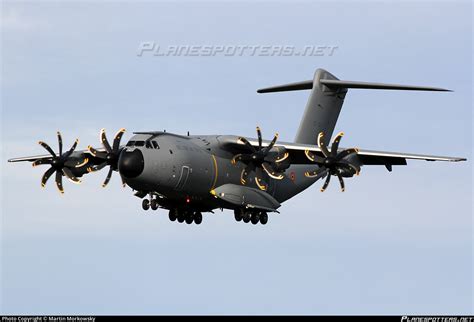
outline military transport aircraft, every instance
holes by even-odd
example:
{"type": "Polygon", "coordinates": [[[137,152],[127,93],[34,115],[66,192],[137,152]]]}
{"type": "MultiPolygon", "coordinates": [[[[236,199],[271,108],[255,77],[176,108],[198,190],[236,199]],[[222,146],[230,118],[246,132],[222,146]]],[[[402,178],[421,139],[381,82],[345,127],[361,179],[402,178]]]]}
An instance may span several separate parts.
{"type": "Polygon", "coordinates": [[[406,165],[406,159],[433,161],[466,161],[464,158],[375,151],[353,148],[343,148],[339,146],[343,133],[339,133],[330,141],[348,88],[395,90],[450,91],[440,88],[347,81],[340,80],[327,71],[317,68],[313,80],[261,89],[257,93],[303,90],[311,91],[294,143],[277,142],[278,134],[270,141],[262,139],[262,131],[257,127],[257,139],[231,135],[181,135],[158,131],[136,132],[125,145],[120,145],[125,129],[120,129],[115,136],[113,142],[109,143],[104,129],[100,130],[101,149],[89,146],[87,150],[76,151],[78,139],[68,151],[63,150],[61,134],[57,133],[59,149],[57,154],[46,142],[38,142],[50,154],[12,159],[8,162],[30,161],[33,166],[49,165],[41,180],[41,186],[45,186],[49,178],[54,174],[57,187],[64,194],[62,176],[75,183],[81,183],[79,177],[109,167],[103,186],[107,185],[114,171],[118,171],[124,186],[128,185],[142,201],[143,210],[163,208],[169,210],[169,220],[174,221],[201,224],[202,213],[224,208],[233,210],[237,221],[267,224],[268,213],[277,212],[280,204],[311,186],[319,179],[325,178],[321,191],[327,188],[332,176],[337,177],[341,190],[345,190],[345,178],[350,178],[360,173],[363,165],[381,165],[391,172],[394,165],[406,165]]]}

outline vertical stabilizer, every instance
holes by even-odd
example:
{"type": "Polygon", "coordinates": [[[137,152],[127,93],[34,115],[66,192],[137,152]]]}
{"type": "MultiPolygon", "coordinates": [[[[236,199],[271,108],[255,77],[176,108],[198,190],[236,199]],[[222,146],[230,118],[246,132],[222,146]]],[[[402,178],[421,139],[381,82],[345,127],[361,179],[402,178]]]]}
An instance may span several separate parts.
{"type": "Polygon", "coordinates": [[[345,96],[347,92],[347,88],[342,87],[330,88],[324,85],[320,81],[321,79],[328,80],[338,80],[334,75],[323,69],[317,69],[313,78],[311,93],[309,97],[296,135],[295,142],[303,144],[315,144],[319,133],[324,131],[326,144],[329,144],[344,101],[345,96]]]}

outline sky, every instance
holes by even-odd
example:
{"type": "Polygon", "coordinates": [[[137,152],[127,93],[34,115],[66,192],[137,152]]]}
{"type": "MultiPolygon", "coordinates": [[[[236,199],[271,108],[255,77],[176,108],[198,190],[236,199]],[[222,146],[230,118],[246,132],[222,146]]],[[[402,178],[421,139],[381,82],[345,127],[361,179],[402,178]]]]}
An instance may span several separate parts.
{"type": "Polygon", "coordinates": [[[0,314],[473,314],[472,125],[472,2],[463,1],[378,2],[306,1],[212,2],[45,2],[1,1],[1,284],[0,314]],[[311,79],[316,68],[325,68],[341,79],[445,87],[455,91],[447,93],[359,90],[349,90],[335,130],[346,132],[341,145],[378,150],[467,157],[464,163],[410,161],[388,173],[384,167],[364,166],[360,176],[346,181],[346,193],[333,182],[325,193],[318,192],[322,181],[281,205],[281,214],[271,214],[267,226],[236,223],[230,210],[205,215],[201,226],[172,223],[164,210],[144,212],[129,188],[122,188],[116,173],[106,189],[101,187],[106,171],[86,176],[81,186],[65,183],[66,194],[60,196],[52,181],[42,190],[39,181],[46,168],[7,163],[8,158],[45,153],[36,141],[43,140],[56,148],[56,131],[61,130],[66,146],[80,137],[80,148],[99,144],[98,135],[102,127],[111,135],[124,126],[127,140],[133,131],[162,130],[184,134],[236,134],[254,137],[257,124],[269,140],[277,130],[282,141],[293,141],[309,92],[256,94],[258,88],[311,79]],[[165,46],[336,46],[333,56],[170,56],[136,55],[143,41],[165,46]]]}

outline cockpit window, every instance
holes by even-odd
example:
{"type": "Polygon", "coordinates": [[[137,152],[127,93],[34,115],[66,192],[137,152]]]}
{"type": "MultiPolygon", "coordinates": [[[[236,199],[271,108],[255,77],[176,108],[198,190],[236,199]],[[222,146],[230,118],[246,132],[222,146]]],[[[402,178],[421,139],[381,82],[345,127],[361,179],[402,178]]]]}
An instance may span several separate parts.
{"type": "Polygon", "coordinates": [[[157,142],[155,141],[151,141],[147,140],[145,141],[130,141],[125,145],[128,147],[134,147],[132,146],[138,147],[142,147],[144,146],[149,149],[159,149],[159,146],[157,142]]]}
{"type": "Polygon", "coordinates": [[[143,141],[135,141],[135,146],[141,147],[145,145],[145,142],[143,141]]]}

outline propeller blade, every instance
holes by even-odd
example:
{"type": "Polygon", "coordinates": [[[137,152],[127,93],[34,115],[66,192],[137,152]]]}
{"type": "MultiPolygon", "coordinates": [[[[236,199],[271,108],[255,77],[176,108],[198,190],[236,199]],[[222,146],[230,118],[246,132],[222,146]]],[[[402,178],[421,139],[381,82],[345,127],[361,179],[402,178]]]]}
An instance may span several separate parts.
{"type": "Polygon", "coordinates": [[[267,186],[263,180],[263,176],[262,169],[259,167],[257,167],[256,170],[255,180],[256,184],[260,190],[265,191],[267,190],[267,186]]]}
{"type": "Polygon", "coordinates": [[[107,155],[107,153],[105,152],[98,151],[91,146],[89,145],[87,148],[91,154],[95,157],[97,157],[101,159],[105,159],[107,155]]]}
{"type": "Polygon", "coordinates": [[[79,142],[79,138],[78,140],[77,138],[69,150],[63,155],[61,156],[66,159],[67,158],[73,153],[77,146],[79,142]]]}
{"type": "Polygon", "coordinates": [[[336,156],[336,160],[339,161],[350,155],[355,154],[353,153],[358,153],[359,150],[356,148],[348,148],[350,149],[346,149],[341,152],[336,156]]]}
{"type": "Polygon", "coordinates": [[[344,160],[340,161],[337,164],[339,168],[344,168],[349,171],[352,171],[355,175],[359,175],[360,171],[360,167],[354,165],[348,162],[344,162],[344,160]]]}
{"type": "Polygon", "coordinates": [[[62,173],[71,181],[74,183],[79,184],[81,183],[81,179],[80,181],[77,177],[75,177],[70,169],[66,167],[63,167],[62,169],[62,173]]]}
{"type": "Polygon", "coordinates": [[[44,187],[45,187],[46,183],[51,176],[55,171],[55,168],[51,167],[43,174],[43,176],[41,180],[41,186],[44,187]]]}
{"type": "Polygon", "coordinates": [[[59,149],[59,155],[62,155],[63,145],[62,137],[60,132],[58,131],[57,130],[57,134],[59,149]]]}
{"type": "Polygon", "coordinates": [[[261,130],[257,125],[257,129],[256,127],[258,137],[259,149],[260,151],[262,148],[262,137],[261,130]]]}
{"type": "MultiPolygon", "coordinates": [[[[81,161],[79,161],[74,164],[74,166],[75,168],[79,168],[85,166],[89,161],[89,159],[87,158],[85,158],[81,161]]],[[[68,162],[66,162],[65,165],[68,166],[68,162]]]]}
{"type": "Polygon", "coordinates": [[[101,129],[100,134],[100,139],[104,147],[108,153],[111,153],[112,151],[112,149],[110,145],[107,140],[105,132],[105,129],[101,129]]]}
{"type": "Polygon", "coordinates": [[[319,176],[325,172],[329,171],[324,167],[322,167],[313,171],[309,171],[305,172],[305,176],[309,178],[313,178],[319,176]]]}
{"type": "Polygon", "coordinates": [[[57,155],[55,153],[48,144],[44,143],[46,142],[39,141],[38,143],[50,153],[53,157],[57,157],[57,155]]]}
{"type": "Polygon", "coordinates": [[[100,163],[100,164],[93,167],[94,169],[94,171],[98,171],[103,169],[107,164],[107,162],[104,162],[100,163]]]}
{"type": "Polygon", "coordinates": [[[248,173],[247,173],[245,168],[241,171],[240,180],[241,184],[246,185],[247,181],[248,173]]]}
{"type": "Polygon", "coordinates": [[[284,161],[289,157],[289,153],[287,152],[286,151],[283,155],[279,155],[275,161],[276,163],[280,163],[284,161]]]}
{"type": "Polygon", "coordinates": [[[325,159],[324,158],[319,156],[313,152],[308,150],[305,150],[305,154],[307,158],[311,161],[316,163],[323,164],[325,159]]]}
{"type": "Polygon", "coordinates": [[[272,178],[277,180],[281,180],[284,178],[284,174],[280,172],[275,171],[272,167],[268,162],[263,162],[262,165],[263,170],[268,174],[268,176],[272,178]]]}
{"type": "Polygon", "coordinates": [[[45,164],[51,164],[51,160],[47,159],[37,159],[39,160],[35,160],[32,164],[33,168],[34,167],[45,164]]]}
{"type": "Polygon", "coordinates": [[[339,173],[337,174],[341,188],[341,191],[344,192],[345,190],[345,188],[344,181],[342,177],[339,173]]]}
{"type": "Polygon", "coordinates": [[[330,182],[331,176],[331,175],[329,172],[324,183],[323,187],[321,188],[321,192],[324,192],[327,188],[330,182]]]}
{"type": "Polygon", "coordinates": [[[336,157],[337,156],[337,152],[339,145],[339,144],[341,140],[344,135],[344,133],[343,132],[339,132],[336,136],[332,144],[331,149],[331,153],[332,157],[336,157]]]}
{"type": "Polygon", "coordinates": [[[278,138],[279,134],[277,133],[276,133],[273,139],[267,147],[266,150],[269,151],[272,149],[276,142],[278,138]]]}
{"type": "Polygon", "coordinates": [[[237,154],[231,159],[231,163],[235,165],[238,161],[247,162],[251,160],[252,159],[250,155],[244,154],[237,154]]]}
{"type": "Polygon", "coordinates": [[[109,182],[111,178],[113,170],[114,169],[110,168],[106,178],[103,184],[102,183],[102,187],[106,187],[106,186],[109,182]]]}
{"type": "Polygon", "coordinates": [[[240,183],[244,185],[246,185],[248,181],[248,177],[250,173],[251,171],[252,173],[252,168],[250,164],[249,163],[240,173],[240,183]]]}
{"type": "Polygon", "coordinates": [[[62,183],[62,173],[58,171],[56,171],[56,179],[55,177],[56,184],[58,189],[61,194],[64,194],[64,191],[62,183]]]}
{"type": "Polygon", "coordinates": [[[246,145],[252,152],[253,153],[257,151],[246,138],[242,137],[239,137],[238,141],[240,141],[246,145]]]}
{"type": "Polygon", "coordinates": [[[249,174],[256,168],[253,166],[254,165],[250,163],[242,170],[240,179],[242,184],[245,185],[248,183],[248,178],[249,174]]]}
{"type": "Polygon", "coordinates": [[[113,146],[113,150],[116,154],[118,152],[120,144],[121,139],[123,135],[126,130],[123,128],[121,128],[116,134],[114,139],[113,146]]]}
{"type": "Polygon", "coordinates": [[[317,144],[323,154],[326,158],[330,156],[330,154],[325,144],[324,139],[324,133],[322,132],[320,132],[317,139],[317,144]]]}

